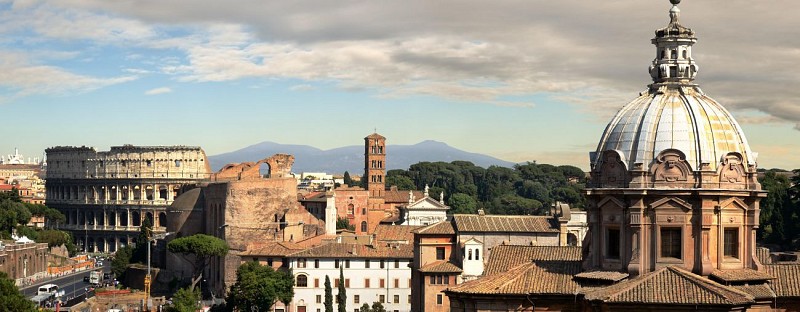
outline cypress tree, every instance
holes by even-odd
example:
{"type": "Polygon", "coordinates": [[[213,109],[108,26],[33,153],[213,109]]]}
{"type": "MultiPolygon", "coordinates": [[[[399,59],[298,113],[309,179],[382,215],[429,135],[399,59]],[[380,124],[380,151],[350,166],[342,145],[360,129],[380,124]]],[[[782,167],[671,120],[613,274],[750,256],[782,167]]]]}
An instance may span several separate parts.
{"type": "Polygon", "coordinates": [[[325,286],[325,296],[324,300],[325,312],[333,312],[333,302],[332,289],[329,277],[326,274],[324,286],[325,286]]]}
{"type": "Polygon", "coordinates": [[[338,302],[338,312],[347,312],[346,309],[346,301],[347,297],[346,293],[345,282],[343,274],[343,269],[341,265],[340,268],[340,278],[339,278],[337,298],[338,302]]]}

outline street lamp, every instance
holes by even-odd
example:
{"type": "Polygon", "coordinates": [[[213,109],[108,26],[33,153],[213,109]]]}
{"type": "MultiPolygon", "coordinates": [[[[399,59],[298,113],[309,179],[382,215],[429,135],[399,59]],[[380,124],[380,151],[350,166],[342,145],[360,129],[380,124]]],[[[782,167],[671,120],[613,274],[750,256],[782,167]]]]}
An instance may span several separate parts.
{"type": "Polygon", "coordinates": [[[148,238],[147,245],[147,273],[144,282],[145,304],[148,310],[151,305],[150,299],[151,279],[151,243],[156,241],[160,239],[163,239],[170,235],[175,234],[172,232],[166,232],[168,233],[157,234],[152,237],[148,238]]]}

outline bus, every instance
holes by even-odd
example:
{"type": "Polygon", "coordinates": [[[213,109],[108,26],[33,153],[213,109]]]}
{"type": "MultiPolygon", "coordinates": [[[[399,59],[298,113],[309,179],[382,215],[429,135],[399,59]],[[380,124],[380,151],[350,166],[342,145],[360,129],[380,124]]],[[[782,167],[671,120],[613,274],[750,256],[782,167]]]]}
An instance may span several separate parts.
{"type": "Polygon", "coordinates": [[[38,295],[49,294],[55,295],[58,291],[58,286],[54,284],[47,284],[39,287],[37,293],[38,295]]]}

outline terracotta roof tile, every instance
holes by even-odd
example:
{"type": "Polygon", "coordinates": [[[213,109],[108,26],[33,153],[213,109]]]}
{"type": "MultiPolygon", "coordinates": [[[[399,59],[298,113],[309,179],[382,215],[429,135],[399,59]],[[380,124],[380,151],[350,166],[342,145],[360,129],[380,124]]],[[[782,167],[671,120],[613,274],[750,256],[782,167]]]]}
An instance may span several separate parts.
{"type": "Polygon", "coordinates": [[[710,276],[720,281],[727,282],[735,282],[758,281],[766,281],[774,278],[774,277],[764,272],[760,272],[755,270],[749,269],[738,269],[736,270],[716,270],[712,272],[710,276]]]}
{"type": "Polygon", "coordinates": [[[447,261],[437,261],[424,266],[419,269],[420,272],[431,273],[460,273],[463,271],[459,267],[452,263],[447,261]]]}
{"type": "Polygon", "coordinates": [[[591,280],[597,280],[613,282],[617,282],[627,278],[630,274],[614,271],[594,271],[590,272],[583,272],[575,275],[576,278],[579,278],[591,280]]]}
{"type": "Polygon", "coordinates": [[[398,258],[413,259],[413,244],[400,244],[396,247],[382,246],[375,247],[367,245],[355,244],[331,243],[311,248],[291,254],[288,257],[297,258],[389,258],[396,259],[398,258]]]}
{"type": "Polygon", "coordinates": [[[519,216],[497,215],[463,215],[457,214],[453,216],[456,229],[460,232],[559,232],[557,223],[551,216],[519,216]]]}
{"type": "Polygon", "coordinates": [[[267,243],[259,243],[249,244],[246,250],[240,255],[257,256],[286,256],[293,253],[304,249],[301,246],[292,242],[269,242],[267,243]]]}
{"type": "Polygon", "coordinates": [[[765,271],[776,278],[769,283],[775,294],[779,297],[800,297],[800,264],[774,264],[772,265],[764,265],[765,271]]]}
{"type": "Polygon", "coordinates": [[[762,264],[771,264],[772,260],[770,256],[770,252],[768,248],[762,247],[757,247],[756,250],[756,256],[761,263],[762,264]]]}
{"type": "Polygon", "coordinates": [[[442,221],[437,223],[419,228],[413,231],[413,233],[422,234],[455,234],[455,231],[451,222],[449,221],[442,221]]]}
{"type": "Polygon", "coordinates": [[[580,263],[582,260],[581,247],[567,246],[530,246],[508,245],[499,245],[492,248],[484,273],[486,275],[497,274],[508,270],[521,264],[533,261],[570,261],[580,263]]]}
{"type": "Polygon", "coordinates": [[[614,285],[586,293],[586,298],[591,301],[598,300],[607,303],[681,304],[694,305],[714,304],[719,305],[738,305],[752,303],[754,298],[753,296],[733,288],[727,287],[677,267],[669,266],[614,285]]]}
{"type": "Polygon", "coordinates": [[[417,229],[424,227],[422,226],[396,225],[391,225],[379,224],[374,233],[377,240],[382,241],[397,241],[404,240],[409,242],[413,242],[413,231],[417,229]]]}
{"type": "MultiPolygon", "coordinates": [[[[409,201],[409,190],[394,190],[390,189],[385,191],[384,196],[384,203],[403,203],[407,204],[409,201]]],[[[424,197],[424,192],[414,190],[416,191],[412,191],[415,200],[418,200],[424,197]]]]}
{"type": "Polygon", "coordinates": [[[751,295],[756,299],[767,299],[776,298],[776,294],[772,290],[767,284],[760,284],[756,285],[750,285],[728,286],[741,291],[747,293],[751,295]]]}
{"type": "Polygon", "coordinates": [[[536,261],[523,263],[504,272],[492,275],[487,275],[479,279],[467,282],[446,291],[450,292],[468,294],[492,294],[515,295],[540,294],[555,294],[568,295],[575,294],[580,286],[572,277],[581,270],[581,261],[536,261]]]}

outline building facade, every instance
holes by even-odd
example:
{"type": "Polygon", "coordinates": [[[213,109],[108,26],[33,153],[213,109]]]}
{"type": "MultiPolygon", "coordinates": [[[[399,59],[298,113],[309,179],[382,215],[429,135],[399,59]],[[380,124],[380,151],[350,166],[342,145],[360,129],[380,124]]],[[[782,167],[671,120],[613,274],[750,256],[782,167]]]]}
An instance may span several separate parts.
{"type": "Polygon", "coordinates": [[[144,220],[149,219],[152,223],[155,232],[165,232],[167,222],[167,208],[179,194],[182,186],[209,179],[210,171],[205,152],[200,147],[176,146],[139,146],[125,145],[113,147],[108,151],[99,152],[89,147],[54,147],[46,150],[48,161],[47,206],[61,211],[68,220],[60,228],[71,232],[79,246],[89,252],[112,252],[132,242],[144,220]]]}
{"type": "Polygon", "coordinates": [[[411,270],[409,266],[413,256],[412,244],[374,245],[331,243],[288,255],[290,266],[295,277],[294,295],[291,311],[304,312],[324,312],[324,284],[326,275],[330,280],[335,297],[339,283],[344,283],[347,293],[346,311],[356,311],[364,304],[371,305],[375,302],[381,302],[386,311],[411,312],[411,270]],[[344,281],[340,280],[340,269],[344,275],[344,281]]]}
{"type": "Polygon", "coordinates": [[[24,238],[20,240],[6,240],[0,241],[0,272],[6,273],[10,279],[15,280],[16,285],[21,285],[32,282],[37,279],[45,277],[47,272],[48,262],[48,247],[46,243],[36,243],[24,238]]]}

